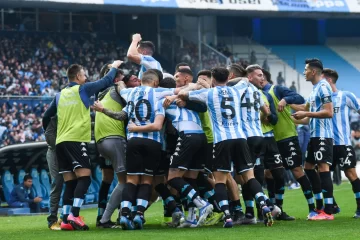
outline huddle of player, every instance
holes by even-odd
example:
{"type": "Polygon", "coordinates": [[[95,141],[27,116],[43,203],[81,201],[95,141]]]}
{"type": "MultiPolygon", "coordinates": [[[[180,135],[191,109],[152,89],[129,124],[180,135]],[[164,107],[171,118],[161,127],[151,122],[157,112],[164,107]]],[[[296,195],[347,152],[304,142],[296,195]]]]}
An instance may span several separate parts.
{"type": "MultiPolygon", "coordinates": [[[[198,72],[196,77],[187,64],[178,64],[174,76],[162,73],[161,65],[152,56],[155,50],[152,42],[141,42],[140,34],[134,34],[128,53],[129,60],[141,65],[140,79],[141,86],[129,88],[122,80],[103,94],[93,107],[97,111],[95,121],[95,137],[98,149],[109,169],[117,174],[119,182],[106,205],[107,193],[98,210],[97,227],[113,228],[119,225],[125,230],[142,229],[145,222],[145,212],[160,195],[164,206],[164,221],[168,226],[181,228],[214,225],[223,220],[223,227],[230,228],[234,225],[263,223],[269,227],[277,220],[296,220],[283,211],[285,169],[290,169],[301,187],[309,208],[308,220],[332,220],[340,210],[335,201],[329,167],[339,164],[351,182],[357,203],[355,218],[360,218],[360,181],[355,172],[356,158],[350,141],[349,110],[354,109],[360,113],[360,107],[353,93],[336,90],[337,73],[330,69],[324,69],[320,59],[307,59],[304,75],[315,86],[306,102],[303,97],[285,87],[272,85],[270,74],[257,65],[251,65],[244,69],[236,63],[226,68],[219,67],[198,72]],[[304,166],[295,124],[310,124],[311,136],[304,166]],[[110,220],[112,214],[120,204],[119,217],[115,223],[110,220]],[[245,212],[240,202],[239,183],[245,204],[245,212]],[[268,197],[262,190],[263,181],[267,183],[268,197]],[[257,208],[257,219],[254,212],[255,204],[257,208]],[[296,111],[292,115],[291,108],[296,111]]],[[[71,221],[61,229],[88,229],[82,219],[71,221]]]]}

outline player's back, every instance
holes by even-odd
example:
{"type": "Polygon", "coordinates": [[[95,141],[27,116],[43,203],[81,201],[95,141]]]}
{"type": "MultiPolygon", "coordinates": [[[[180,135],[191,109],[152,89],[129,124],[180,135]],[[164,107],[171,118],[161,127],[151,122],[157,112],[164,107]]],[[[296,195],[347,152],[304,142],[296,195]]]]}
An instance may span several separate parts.
{"type": "Polygon", "coordinates": [[[226,86],[218,86],[208,90],[208,97],[207,102],[213,128],[214,140],[214,144],[225,140],[232,139],[246,138],[246,137],[242,129],[241,116],[241,101],[240,103],[241,96],[241,92],[235,88],[226,86]]]}
{"type": "MultiPolygon", "coordinates": [[[[125,96],[125,100],[127,101],[127,105],[125,111],[127,112],[129,121],[131,121],[139,126],[149,124],[154,122],[155,118],[155,109],[157,101],[161,98],[167,95],[171,95],[173,91],[168,89],[158,88],[153,88],[145,86],[140,86],[130,90],[125,96]]],[[[127,135],[129,139],[133,137],[147,138],[161,143],[161,138],[159,132],[147,132],[141,133],[131,132],[127,135]]]]}
{"type": "Polygon", "coordinates": [[[249,83],[244,87],[239,89],[241,93],[241,116],[243,127],[244,132],[247,137],[258,136],[263,136],[262,134],[260,118],[260,107],[264,104],[260,92],[253,84],[249,83]]]}
{"type": "Polygon", "coordinates": [[[360,108],[360,106],[354,94],[350,92],[346,91],[338,91],[332,93],[334,113],[332,120],[334,133],[334,145],[351,145],[351,134],[349,118],[351,110],[356,110],[357,112],[360,108]]]}

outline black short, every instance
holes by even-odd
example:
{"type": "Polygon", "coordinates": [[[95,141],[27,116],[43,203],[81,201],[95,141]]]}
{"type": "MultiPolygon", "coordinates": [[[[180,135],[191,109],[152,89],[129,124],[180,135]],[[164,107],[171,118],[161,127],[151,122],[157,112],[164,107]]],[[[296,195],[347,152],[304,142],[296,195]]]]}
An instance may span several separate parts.
{"type": "Polygon", "coordinates": [[[128,159],[127,164],[127,175],[144,175],[153,176],[158,167],[160,163],[161,157],[161,144],[157,141],[144,138],[133,137],[129,140],[127,144],[126,159],[128,159]]]}
{"type": "Polygon", "coordinates": [[[278,168],[283,167],[283,163],[282,160],[276,141],[274,137],[265,137],[263,141],[261,153],[261,158],[265,169],[270,169],[270,170],[278,168]]]}
{"type": "Polygon", "coordinates": [[[214,144],[212,143],[207,143],[206,148],[206,155],[205,168],[204,166],[205,170],[209,173],[212,173],[213,169],[213,158],[214,144]]]}
{"type": "Polygon", "coordinates": [[[326,163],[330,165],[332,165],[333,157],[333,139],[331,138],[325,138],[313,137],[315,138],[310,138],[310,141],[308,145],[307,151],[306,162],[312,163],[313,164],[322,163],[326,163]]]}
{"type": "Polygon", "coordinates": [[[219,142],[214,145],[213,162],[213,170],[223,172],[231,172],[231,162],[233,161],[236,172],[239,173],[252,169],[253,169],[255,161],[251,157],[250,151],[247,143],[246,139],[229,139],[231,140],[226,140],[219,142]]]}
{"type": "Polygon", "coordinates": [[[164,176],[168,174],[169,167],[170,161],[170,155],[169,157],[167,151],[163,151],[162,149],[161,154],[161,159],[158,167],[154,174],[156,176],[164,176]]]}
{"type": "Polygon", "coordinates": [[[345,170],[356,167],[356,158],[354,149],[352,146],[338,145],[334,145],[333,148],[333,164],[331,170],[333,170],[337,164],[339,166],[341,170],[345,170]]]}
{"type": "Polygon", "coordinates": [[[262,148],[263,141],[264,137],[255,136],[247,138],[247,143],[249,147],[250,153],[253,160],[255,162],[256,160],[260,155],[262,148]]]}
{"type": "Polygon", "coordinates": [[[56,155],[58,160],[59,166],[59,173],[72,172],[76,169],[79,168],[84,168],[91,169],[91,165],[90,158],[88,154],[88,148],[87,143],[81,142],[62,142],[56,145],[56,155]]]}
{"type": "Polygon", "coordinates": [[[286,170],[287,169],[293,169],[297,167],[302,166],[302,152],[300,146],[299,141],[297,136],[296,136],[281,141],[277,143],[278,148],[280,153],[283,160],[283,164],[286,170]]]}
{"type": "Polygon", "coordinates": [[[192,170],[199,171],[204,169],[206,160],[206,144],[207,142],[205,133],[198,134],[200,133],[188,133],[180,132],[175,151],[170,159],[170,168],[177,168],[187,170],[192,170]]]}
{"type": "Polygon", "coordinates": [[[106,160],[100,153],[99,158],[99,165],[101,169],[113,169],[113,168],[112,164],[110,160],[106,160]]]}

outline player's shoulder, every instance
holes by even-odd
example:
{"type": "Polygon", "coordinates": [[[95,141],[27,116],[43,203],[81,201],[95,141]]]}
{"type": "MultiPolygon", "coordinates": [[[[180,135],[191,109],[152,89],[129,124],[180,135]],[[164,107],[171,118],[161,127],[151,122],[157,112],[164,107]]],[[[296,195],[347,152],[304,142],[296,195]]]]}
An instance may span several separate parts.
{"type": "Polygon", "coordinates": [[[356,98],[355,94],[349,91],[341,91],[344,96],[348,97],[353,98],[353,97],[356,98]]]}
{"type": "Polygon", "coordinates": [[[150,61],[155,61],[157,60],[153,57],[149,55],[141,55],[142,60],[145,61],[152,62],[150,61]]]}

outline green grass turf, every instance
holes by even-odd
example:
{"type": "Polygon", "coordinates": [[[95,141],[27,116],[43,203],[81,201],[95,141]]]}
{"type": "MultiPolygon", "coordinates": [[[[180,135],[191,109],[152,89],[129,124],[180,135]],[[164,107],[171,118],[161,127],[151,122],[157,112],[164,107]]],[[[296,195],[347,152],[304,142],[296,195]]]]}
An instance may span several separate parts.
{"type": "MultiPolygon", "coordinates": [[[[288,214],[296,217],[296,220],[291,222],[277,222],[271,227],[266,227],[261,224],[253,226],[236,226],[231,229],[223,229],[221,225],[209,227],[204,227],[196,229],[171,229],[161,226],[162,216],[162,206],[159,202],[153,205],[146,213],[146,224],[144,230],[140,231],[124,231],[120,229],[96,229],[95,222],[97,210],[93,209],[80,211],[85,218],[85,222],[90,226],[90,231],[85,232],[75,231],[70,232],[60,231],[51,231],[47,228],[45,215],[39,216],[0,217],[0,239],[4,240],[13,239],[49,239],[53,240],[60,239],[94,239],[98,240],[105,239],[133,239],[138,240],[145,239],[147,240],[154,239],[158,240],[163,239],[175,240],[176,239],[220,239],[224,240],[231,239],[277,239],[307,239],[359,239],[360,235],[360,219],[353,219],[352,217],[356,208],[354,197],[349,183],[345,182],[340,186],[334,186],[334,193],[337,201],[341,208],[341,213],[335,216],[335,221],[330,221],[314,222],[306,221],[307,211],[307,205],[301,190],[287,190],[285,196],[285,210],[288,214]]],[[[114,213],[113,220],[116,218],[114,213]]]]}

